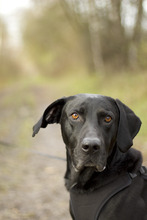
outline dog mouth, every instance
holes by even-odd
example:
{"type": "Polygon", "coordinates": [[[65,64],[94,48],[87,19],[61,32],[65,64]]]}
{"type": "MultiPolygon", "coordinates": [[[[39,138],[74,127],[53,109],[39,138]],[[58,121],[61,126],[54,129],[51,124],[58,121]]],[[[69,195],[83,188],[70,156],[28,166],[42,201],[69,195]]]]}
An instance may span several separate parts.
{"type": "Polygon", "coordinates": [[[94,168],[96,172],[103,172],[105,170],[106,166],[101,164],[97,165],[90,163],[88,164],[86,164],[85,167],[89,167],[94,168]]]}
{"type": "Polygon", "coordinates": [[[79,161],[77,165],[74,165],[73,163],[73,167],[75,171],[75,172],[79,172],[83,170],[85,168],[92,168],[96,171],[94,172],[103,172],[106,168],[106,166],[104,162],[102,163],[103,162],[95,163],[91,161],[86,162],[80,161],[79,161]]]}

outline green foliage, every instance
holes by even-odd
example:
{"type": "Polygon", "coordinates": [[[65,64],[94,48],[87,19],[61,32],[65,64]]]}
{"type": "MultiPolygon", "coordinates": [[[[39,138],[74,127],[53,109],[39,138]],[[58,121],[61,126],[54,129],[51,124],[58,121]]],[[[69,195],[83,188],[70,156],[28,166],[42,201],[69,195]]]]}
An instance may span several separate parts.
{"type": "Polygon", "coordinates": [[[26,22],[24,26],[23,36],[25,44],[29,53],[31,57],[35,62],[41,72],[46,75],[56,75],[63,74],[70,65],[70,68],[76,69],[76,62],[80,64],[79,57],[80,53],[79,46],[77,42],[77,37],[70,25],[62,9],[58,3],[57,4],[49,5],[42,9],[41,13],[37,14],[29,13],[27,16],[26,22]]]}
{"type": "Polygon", "coordinates": [[[23,31],[23,38],[27,51],[35,63],[42,74],[47,75],[60,75],[66,72],[76,71],[81,68],[89,71],[90,73],[97,72],[101,69],[102,71],[106,69],[118,69],[141,68],[146,69],[146,33],[141,25],[144,17],[142,0],[137,1],[132,4],[131,0],[126,3],[126,1],[111,1],[109,4],[107,0],[102,4],[97,0],[93,1],[75,0],[71,1],[67,0],[62,1],[58,0],[53,2],[48,1],[45,3],[39,2],[41,3],[36,4],[35,10],[28,12],[25,17],[25,23],[23,31]],[[132,25],[128,26],[127,19],[130,20],[130,15],[127,8],[134,10],[135,8],[136,13],[132,14],[132,25]]]}

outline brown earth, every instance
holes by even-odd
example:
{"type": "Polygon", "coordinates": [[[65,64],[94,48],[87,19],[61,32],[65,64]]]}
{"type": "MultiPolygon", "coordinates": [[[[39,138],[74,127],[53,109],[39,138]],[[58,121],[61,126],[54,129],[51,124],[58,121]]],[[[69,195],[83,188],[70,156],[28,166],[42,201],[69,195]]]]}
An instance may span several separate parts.
{"type": "Polygon", "coordinates": [[[59,157],[65,158],[65,148],[61,138],[59,125],[51,125],[46,129],[42,129],[38,135],[34,138],[31,137],[32,133],[32,126],[41,115],[43,110],[47,104],[47,100],[52,103],[53,97],[49,99],[48,94],[52,94],[47,89],[40,87],[32,87],[22,88],[14,86],[0,92],[0,104],[1,108],[0,113],[0,119],[1,123],[0,130],[0,220],[67,220],[71,219],[68,209],[69,203],[69,195],[64,186],[64,175],[66,167],[66,162],[61,160],[51,158],[47,155],[59,156],[59,157]],[[32,95],[33,104],[29,100],[32,95]]]}

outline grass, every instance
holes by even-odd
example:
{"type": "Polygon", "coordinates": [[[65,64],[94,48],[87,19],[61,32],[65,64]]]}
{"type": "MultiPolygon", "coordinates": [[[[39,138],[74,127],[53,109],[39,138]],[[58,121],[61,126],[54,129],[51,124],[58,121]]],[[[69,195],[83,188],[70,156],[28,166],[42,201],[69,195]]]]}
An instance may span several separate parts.
{"type": "MultiPolygon", "coordinates": [[[[128,105],[141,117],[143,122],[147,122],[147,118],[145,113],[147,108],[147,103],[146,98],[147,92],[147,88],[146,84],[147,80],[147,73],[130,73],[110,74],[108,75],[100,73],[99,75],[94,75],[92,76],[84,74],[72,74],[57,78],[46,78],[42,76],[34,77],[20,78],[18,81],[12,82],[12,84],[9,83],[9,87],[13,86],[13,92],[7,96],[3,102],[4,107],[13,106],[13,108],[17,108],[22,105],[27,106],[30,108],[35,108],[36,103],[35,99],[38,98],[34,96],[33,89],[31,89],[35,87],[44,89],[50,93],[45,95],[47,96],[51,96],[55,97],[66,96],[75,94],[80,93],[94,93],[101,94],[114,97],[114,98],[118,98],[124,102],[128,105]],[[50,92],[52,91],[52,95],[50,92]]],[[[147,128],[147,126],[143,133],[145,136],[145,131],[147,128]]]]}
{"type": "MultiPolygon", "coordinates": [[[[100,73],[98,74],[88,75],[81,73],[71,74],[56,78],[47,78],[42,76],[32,77],[23,77],[13,81],[9,81],[7,95],[1,101],[1,109],[12,109],[9,112],[9,118],[5,119],[2,131],[3,134],[8,132],[7,125],[9,123],[13,123],[15,118],[16,122],[18,117],[22,118],[25,126],[21,127],[20,125],[19,135],[24,142],[27,142],[24,137],[27,133],[27,129],[31,125],[29,124],[33,117],[38,106],[38,99],[43,100],[47,105],[53,100],[65,96],[81,93],[94,93],[101,94],[117,98],[133,109],[136,114],[141,118],[142,122],[142,127],[139,136],[141,142],[147,142],[146,132],[147,130],[147,119],[146,115],[147,103],[146,97],[147,93],[147,88],[146,84],[147,80],[147,74],[143,72],[139,73],[135,73],[129,72],[131,73],[110,74],[104,74],[100,73]]],[[[20,124],[19,121],[18,119],[18,124],[20,124]]]]}

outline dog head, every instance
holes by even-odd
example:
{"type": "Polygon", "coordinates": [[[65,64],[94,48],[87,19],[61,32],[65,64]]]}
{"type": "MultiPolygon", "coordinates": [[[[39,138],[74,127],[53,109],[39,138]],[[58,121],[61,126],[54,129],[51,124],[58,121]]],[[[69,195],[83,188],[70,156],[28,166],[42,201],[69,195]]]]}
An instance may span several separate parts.
{"type": "Polygon", "coordinates": [[[140,119],[136,116],[134,112],[120,101],[111,98],[106,96],[87,94],[79,94],[79,95],[62,98],[56,101],[47,107],[43,114],[43,115],[33,128],[33,136],[35,136],[41,128],[45,128],[48,124],[57,123],[61,123],[61,128],[63,139],[66,145],[66,147],[72,163],[76,171],[81,171],[85,167],[94,167],[98,172],[102,172],[105,168],[107,164],[107,159],[111,154],[113,149],[116,144],[120,151],[125,153],[133,144],[133,139],[136,135],[140,129],[141,123],[140,119]]]}

